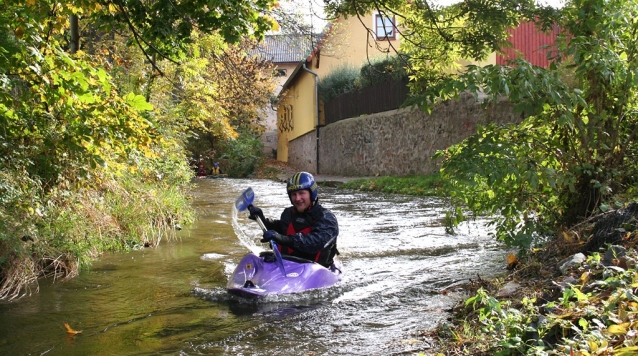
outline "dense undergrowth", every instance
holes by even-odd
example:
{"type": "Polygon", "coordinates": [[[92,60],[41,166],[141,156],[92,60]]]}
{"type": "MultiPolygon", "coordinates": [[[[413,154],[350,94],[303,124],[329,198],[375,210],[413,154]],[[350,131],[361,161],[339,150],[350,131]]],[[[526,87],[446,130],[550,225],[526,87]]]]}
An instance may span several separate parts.
{"type": "MultiPolygon", "coordinates": [[[[455,309],[449,323],[425,335],[436,340],[441,355],[635,355],[638,351],[638,321],[636,316],[638,311],[638,272],[635,268],[637,254],[634,248],[626,249],[617,246],[604,252],[594,252],[559,276],[558,267],[541,256],[532,257],[500,279],[475,283],[478,290],[455,309]],[[502,295],[501,288],[506,282],[518,286],[513,295],[502,295]]],[[[626,238],[634,243],[638,237],[634,231],[626,238]]]]}

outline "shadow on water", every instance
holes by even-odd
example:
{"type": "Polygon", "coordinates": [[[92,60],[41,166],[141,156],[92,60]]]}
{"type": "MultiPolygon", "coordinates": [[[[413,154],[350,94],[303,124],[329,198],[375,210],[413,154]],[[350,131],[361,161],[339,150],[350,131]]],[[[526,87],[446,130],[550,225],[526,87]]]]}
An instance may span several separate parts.
{"type": "Polygon", "coordinates": [[[264,250],[259,226],[232,207],[242,190],[251,185],[256,194],[255,204],[261,207],[267,217],[277,217],[288,203],[284,183],[261,180],[214,179],[197,181],[193,203],[199,215],[196,223],[180,232],[178,241],[166,242],[154,248],[104,256],[80,276],[68,281],[42,281],[39,294],[10,303],[0,304],[0,354],[92,355],[199,354],[224,355],[380,355],[426,351],[430,345],[416,336],[419,332],[433,327],[447,316],[445,311],[464,295],[452,292],[444,294],[440,291],[477,275],[488,278],[502,272],[506,251],[487,236],[487,232],[478,225],[467,225],[456,235],[447,235],[441,224],[445,203],[440,200],[347,191],[320,187],[320,202],[335,213],[340,225],[339,248],[344,269],[343,280],[336,286],[295,295],[271,296],[259,299],[245,299],[229,295],[224,288],[235,266],[247,252],[264,250]],[[73,337],[67,336],[63,323],[83,332],[73,337]]]}

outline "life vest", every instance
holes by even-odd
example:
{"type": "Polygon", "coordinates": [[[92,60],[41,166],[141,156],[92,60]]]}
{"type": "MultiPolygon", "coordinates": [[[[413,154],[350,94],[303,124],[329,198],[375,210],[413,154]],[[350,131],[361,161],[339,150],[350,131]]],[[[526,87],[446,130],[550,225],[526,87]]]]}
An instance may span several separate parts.
{"type": "Polygon", "coordinates": [[[214,175],[218,175],[220,174],[220,170],[218,166],[214,166],[212,169],[212,170],[211,174],[214,175]]]}
{"type": "Polygon", "coordinates": [[[203,166],[204,165],[200,165],[200,166],[197,171],[197,176],[205,176],[207,175],[206,170],[203,166]]]}
{"type": "MultiPolygon", "coordinates": [[[[316,262],[327,267],[331,265],[334,257],[337,253],[336,242],[335,242],[316,253],[310,254],[295,250],[291,247],[278,245],[278,248],[281,253],[302,258],[316,262]]],[[[291,235],[297,233],[305,234],[310,232],[315,221],[310,214],[300,214],[293,212],[291,221],[287,228],[286,234],[291,235]]]]}

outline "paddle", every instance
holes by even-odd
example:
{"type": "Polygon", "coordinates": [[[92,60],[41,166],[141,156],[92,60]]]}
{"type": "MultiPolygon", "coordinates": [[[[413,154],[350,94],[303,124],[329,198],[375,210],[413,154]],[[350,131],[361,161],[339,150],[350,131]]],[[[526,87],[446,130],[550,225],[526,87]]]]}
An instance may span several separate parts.
{"type": "MultiPolygon", "coordinates": [[[[243,211],[247,210],[249,205],[253,203],[255,195],[251,187],[249,187],[237,198],[235,202],[235,206],[238,211],[243,211]]],[[[280,269],[286,278],[286,272],[283,263],[283,259],[276,243],[271,240],[270,243],[276,257],[276,260],[280,269]]],[[[263,222],[259,216],[257,216],[256,220],[263,232],[267,231],[267,230],[263,222]]]]}
{"type": "Polygon", "coordinates": [[[249,205],[251,205],[254,200],[254,192],[251,187],[249,187],[236,199],[235,203],[235,207],[236,207],[238,211],[243,211],[247,210],[249,205]]]}

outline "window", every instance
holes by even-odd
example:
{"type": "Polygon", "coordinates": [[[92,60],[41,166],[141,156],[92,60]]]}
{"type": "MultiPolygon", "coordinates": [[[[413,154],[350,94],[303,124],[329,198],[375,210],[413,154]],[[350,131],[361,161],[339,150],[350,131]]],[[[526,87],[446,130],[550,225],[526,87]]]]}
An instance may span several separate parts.
{"type": "Polygon", "coordinates": [[[291,104],[282,105],[278,111],[278,116],[279,116],[277,124],[279,131],[282,132],[293,131],[293,108],[291,104]]]}
{"type": "Polygon", "coordinates": [[[395,21],[394,17],[390,17],[379,14],[375,14],[375,34],[377,39],[396,39],[396,34],[395,21]]]}

